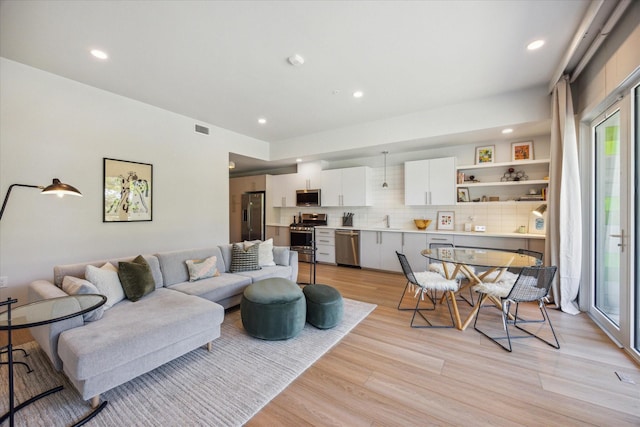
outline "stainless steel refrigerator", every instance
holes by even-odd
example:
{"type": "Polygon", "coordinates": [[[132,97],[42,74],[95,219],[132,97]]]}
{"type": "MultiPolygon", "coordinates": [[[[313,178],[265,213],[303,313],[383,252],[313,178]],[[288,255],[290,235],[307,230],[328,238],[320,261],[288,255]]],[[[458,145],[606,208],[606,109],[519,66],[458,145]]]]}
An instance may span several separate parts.
{"type": "Polygon", "coordinates": [[[242,240],[264,240],[265,234],[265,203],[264,205],[265,196],[265,192],[247,192],[242,195],[242,207],[241,212],[242,216],[241,223],[241,236],[242,240]]]}

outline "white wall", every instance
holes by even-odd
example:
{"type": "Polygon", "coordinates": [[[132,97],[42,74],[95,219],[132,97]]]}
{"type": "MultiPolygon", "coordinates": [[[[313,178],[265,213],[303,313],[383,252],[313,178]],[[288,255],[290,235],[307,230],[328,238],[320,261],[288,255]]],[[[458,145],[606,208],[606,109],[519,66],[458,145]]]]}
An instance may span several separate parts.
{"type": "Polygon", "coordinates": [[[12,183],[48,185],[53,177],[75,186],[84,194],[83,198],[43,196],[33,189],[14,188],[0,225],[0,275],[9,277],[10,290],[0,289],[0,299],[10,296],[24,298],[24,286],[34,279],[51,278],[53,265],[183,248],[198,247],[227,242],[229,217],[228,196],[228,152],[232,146],[235,153],[268,156],[269,144],[202,123],[212,130],[209,136],[194,133],[194,120],[17,63],[0,57],[0,191],[3,196],[12,183]],[[103,157],[153,164],[153,221],[132,223],[102,223],[103,157]]]}
{"type": "Polygon", "coordinates": [[[519,124],[537,122],[550,119],[550,98],[546,87],[540,86],[531,89],[510,93],[414,113],[346,127],[277,142],[272,144],[271,153],[271,160],[300,157],[400,142],[417,141],[424,141],[430,138],[494,128],[512,126],[519,124]]]}

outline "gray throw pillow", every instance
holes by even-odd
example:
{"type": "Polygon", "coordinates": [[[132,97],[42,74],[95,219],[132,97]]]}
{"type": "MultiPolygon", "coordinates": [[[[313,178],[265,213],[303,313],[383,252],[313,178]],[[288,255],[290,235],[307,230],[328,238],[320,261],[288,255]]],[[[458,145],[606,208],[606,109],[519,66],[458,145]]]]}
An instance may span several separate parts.
{"type": "Polygon", "coordinates": [[[138,255],[132,262],[119,262],[118,275],[127,299],[135,302],[155,290],[155,282],[149,265],[142,255],[138,255]]]}
{"type": "MultiPolygon", "coordinates": [[[[61,289],[69,295],[94,294],[101,294],[97,287],[90,282],[86,280],[71,276],[64,276],[61,289]]],[[[90,322],[100,320],[104,313],[104,305],[94,310],[82,315],[85,322],[90,322]]]]}
{"type": "Polygon", "coordinates": [[[245,250],[242,244],[236,244],[234,243],[232,247],[232,257],[230,269],[231,273],[239,272],[257,270],[261,269],[259,262],[259,245],[255,244],[250,246],[245,250]]]}

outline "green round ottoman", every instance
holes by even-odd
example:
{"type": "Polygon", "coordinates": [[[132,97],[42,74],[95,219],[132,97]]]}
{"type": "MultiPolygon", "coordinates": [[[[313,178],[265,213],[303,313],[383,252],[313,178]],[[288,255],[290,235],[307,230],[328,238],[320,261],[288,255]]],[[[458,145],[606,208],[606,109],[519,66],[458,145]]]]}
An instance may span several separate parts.
{"type": "Polygon", "coordinates": [[[303,292],[295,282],[282,278],[269,278],[254,283],[245,288],[241,302],[241,316],[243,325],[248,334],[254,337],[266,340],[285,340],[296,336],[304,328],[306,313],[306,303],[303,292]]]}
{"type": "Polygon", "coordinates": [[[330,286],[321,284],[315,284],[311,285],[307,285],[303,290],[306,299],[307,311],[307,322],[319,329],[327,329],[335,327],[342,319],[343,315],[343,300],[341,295],[338,290],[330,286]]]}

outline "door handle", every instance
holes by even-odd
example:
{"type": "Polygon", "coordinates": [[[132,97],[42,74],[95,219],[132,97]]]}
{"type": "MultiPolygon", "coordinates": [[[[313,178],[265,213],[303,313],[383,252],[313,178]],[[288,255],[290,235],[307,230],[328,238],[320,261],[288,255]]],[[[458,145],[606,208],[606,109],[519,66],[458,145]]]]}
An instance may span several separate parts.
{"type": "Polygon", "coordinates": [[[621,248],[621,252],[624,252],[625,242],[625,238],[624,229],[623,231],[622,229],[620,234],[610,235],[610,237],[620,238],[622,240],[618,244],[617,246],[621,248]]]}

